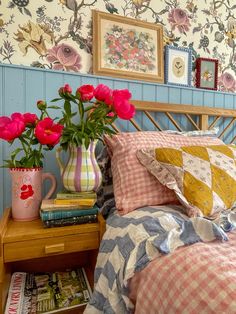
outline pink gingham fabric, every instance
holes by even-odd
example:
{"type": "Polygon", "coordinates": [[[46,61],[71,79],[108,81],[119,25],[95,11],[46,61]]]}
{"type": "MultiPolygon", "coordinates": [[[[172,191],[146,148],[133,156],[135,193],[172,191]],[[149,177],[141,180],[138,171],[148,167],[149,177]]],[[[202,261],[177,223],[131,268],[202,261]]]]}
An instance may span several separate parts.
{"type": "Polygon", "coordinates": [[[224,144],[221,140],[217,138],[204,136],[187,137],[183,135],[175,134],[170,134],[165,132],[145,131],[143,132],[138,132],[120,133],[111,137],[107,136],[105,137],[105,141],[111,153],[111,163],[113,180],[113,184],[116,206],[120,214],[123,215],[140,207],[151,205],[157,205],[174,203],[178,203],[177,199],[174,192],[161,185],[156,178],[149,173],[141,164],[136,156],[137,149],[147,149],[161,147],[178,147],[190,145],[211,145],[224,144]]]}
{"type": "Polygon", "coordinates": [[[193,245],[181,248],[168,255],[156,258],[144,269],[140,273],[136,273],[131,280],[130,287],[131,291],[130,296],[135,304],[135,314],[211,314],[215,313],[224,314],[236,314],[236,231],[229,235],[229,241],[222,243],[218,241],[206,243],[197,243],[193,245]]]}

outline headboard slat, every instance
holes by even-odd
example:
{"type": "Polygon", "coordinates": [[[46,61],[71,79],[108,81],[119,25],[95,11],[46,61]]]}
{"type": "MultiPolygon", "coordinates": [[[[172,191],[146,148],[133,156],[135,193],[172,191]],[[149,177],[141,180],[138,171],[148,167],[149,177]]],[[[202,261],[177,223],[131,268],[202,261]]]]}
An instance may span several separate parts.
{"type": "Polygon", "coordinates": [[[158,121],[155,121],[151,114],[145,110],[144,112],[145,114],[153,124],[159,131],[162,131],[162,129],[158,123],[156,122],[158,121]]]}
{"type": "Polygon", "coordinates": [[[209,130],[212,129],[221,118],[220,116],[217,116],[209,126],[209,130]]]}
{"type": "Polygon", "coordinates": [[[165,112],[166,115],[173,124],[177,129],[179,131],[183,131],[181,127],[179,125],[175,120],[172,115],[168,112],[165,112]]]}
{"type": "Polygon", "coordinates": [[[236,119],[236,118],[232,118],[231,120],[220,134],[218,137],[220,138],[224,137],[223,136],[227,131],[228,130],[229,130],[234,123],[236,119]]]}
{"type": "MultiPolygon", "coordinates": [[[[215,126],[219,127],[221,133],[217,136],[228,142],[234,143],[236,141],[236,137],[234,127],[236,124],[236,110],[230,109],[217,108],[200,106],[187,105],[166,103],[146,101],[131,100],[131,101],[135,106],[137,111],[141,111],[144,115],[138,115],[136,119],[131,119],[130,122],[136,130],[140,131],[145,130],[148,125],[148,129],[154,125],[157,130],[162,131],[169,127],[171,124],[171,130],[173,126],[179,131],[198,130],[210,130],[215,126]],[[148,124],[146,124],[147,121],[143,119],[145,115],[148,119],[148,124]],[[157,113],[154,115],[151,113],[157,113]]],[[[112,126],[117,133],[122,132],[114,123],[112,126]]],[[[124,124],[121,124],[122,131],[124,131],[124,124]]],[[[127,123],[127,129],[130,130],[127,123]]]]}
{"type": "Polygon", "coordinates": [[[185,114],[186,117],[195,128],[196,130],[200,130],[199,126],[196,124],[189,114],[185,114]]]}
{"type": "Polygon", "coordinates": [[[161,112],[182,113],[186,114],[201,115],[203,114],[211,116],[233,117],[236,117],[236,110],[219,108],[207,107],[188,105],[164,103],[157,102],[145,101],[132,100],[131,102],[135,105],[136,109],[139,110],[143,111],[144,110],[148,111],[161,112]]]}

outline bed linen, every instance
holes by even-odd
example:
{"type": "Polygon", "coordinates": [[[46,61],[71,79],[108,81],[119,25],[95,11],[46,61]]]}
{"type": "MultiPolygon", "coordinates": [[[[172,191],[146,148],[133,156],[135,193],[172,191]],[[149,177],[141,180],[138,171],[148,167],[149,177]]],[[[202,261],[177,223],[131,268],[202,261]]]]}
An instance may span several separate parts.
{"type": "Polygon", "coordinates": [[[170,254],[154,260],[143,270],[135,274],[130,283],[130,297],[133,301],[135,305],[135,314],[236,314],[236,232],[228,233],[229,241],[222,243],[216,241],[205,243],[197,243],[193,245],[181,248],[170,254]]]}
{"type": "MultiPolygon", "coordinates": [[[[223,219],[219,219],[219,224],[209,220],[199,217],[190,218],[183,214],[183,208],[179,206],[152,206],[141,208],[124,216],[121,216],[115,212],[110,215],[107,220],[107,229],[101,243],[95,271],[95,282],[94,291],[91,299],[85,310],[84,314],[103,313],[116,314],[114,313],[133,313],[135,310],[134,304],[136,301],[138,313],[151,313],[149,309],[150,304],[143,308],[138,309],[148,291],[142,292],[135,295],[134,290],[140,291],[141,284],[136,285],[144,279],[134,277],[134,273],[144,272],[144,276],[149,275],[145,271],[151,261],[160,261],[169,256],[172,262],[171,255],[181,251],[175,249],[188,245],[200,242],[210,242],[216,240],[219,246],[228,240],[228,236],[221,227],[223,219]],[[131,292],[129,286],[131,277],[135,280],[131,284],[131,292]]],[[[165,261],[161,266],[169,275],[170,269],[165,269],[165,261]]],[[[198,286],[197,282],[193,287],[197,291],[198,286]]],[[[184,286],[179,289],[187,289],[186,282],[184,286]]],[[[150,309],[155,313],[160,313],[155,309],[150,309]]],[[[188,275],[186,281],[190,283],[190,279],[188,275]]],[[[163,313],[172,313],[163,309],[163,313]]],[[[206,268],[211,266],[208,259],[209,264],[205,265],[206,268]]],[[[211,298],[211,295],[206,295],[206,298],[211,298]]],[[[148,299],[151,304],[152,297],[148,299]]],[[[164,292],[168,295],[168,289],[164,292]]],[[[163,281],[164,276],[161,283],[165,285],[163,281]]],[[[145,288],[150,290],[150,286],[145,288]]],[[[172,295],[173,299],[177,295],[172,295]]],[[[226,225],[228,229],[228,220],[226,225]]],[[[161,271],[156,269],[155,272],[161,271]]]]}

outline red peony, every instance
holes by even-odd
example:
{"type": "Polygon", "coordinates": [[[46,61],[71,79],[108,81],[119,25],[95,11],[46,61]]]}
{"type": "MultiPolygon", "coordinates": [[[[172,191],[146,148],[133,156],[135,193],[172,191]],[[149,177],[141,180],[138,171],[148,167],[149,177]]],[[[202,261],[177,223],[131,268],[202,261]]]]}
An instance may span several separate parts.
{"type": "Polygon", "coordinates": [[[20,136],[24,132],[25,128],[25,124],[24,119],[22,115],[18,113],[16,113],[11,115],[11,118],[4,116],[0,117],[0,138],[7,141],[12,141],[20,136]]]}
{"type": "Polygon", "coordinates": [[[63,127],[62,125],[58,123],[54,123],[52,119],[48,117],[47,117],[42,120],[43,121],[38,122],[38,123],[35,129],[35,135],[39,142],[40,143],[45,145],[54,146],[58,143],[59,143],[60,138],[62,133],[63,127]]]}
{"type": "Polygon", "coordinates": [[[113,91],[107,86],[103,84],[100,84],[95,88],[94,93],[94,97],[99,101],[105,102],[108,105],[112,105],[113,103],[113,91]]]}
{"type": "Polygon", "coordinates": [[[86,102],[91,100],[94,96],[94,89],[93,85],[83,85],[76,90],[76,94],[79,95],[79,96],[81,100],[82,101],[86,102]]]}
{"type": "Polygon", "coordinates": [[[30,113],[25,113],[24,115],[23,113],[24,120],[26,125],[35,125],[37,120],[38,120],[38,118],[36,114],[30,113]]]}
{"type": "MultiPolygon", "coordinates": [[[[43,150],[51,150],[59,141],[62,132],[63,126],[59,124],[54,123],[52,119],[50,118],[47,110],[47,105],[45,101],[39,100],[36,105],[40,111],[40,119],[36,114],[27,112],[28,113],[14,113],[9,117],[4,116],[0,117],[0,138],[15,144],[15,140],[18,140],[22,147],[16,147],[14,151],[11,154],[9,159],[5,161],[5,167],[14,168],[26,168],[43,167],[43,150]],[[48,145],[44,148],[42,145],[48,145]]],[[[25,195],[28,193],[24,193],[21,195],[25,195]]],[[[48,108],[54,108],[52,106],[48,108]]]]}
{"type": "Polygon", "coordinates": [[[69,84],[65,84],[64,86],[59,89],[59,94],[67,94],[65,93],[71,94],[72,93],[72,89],[69,84]]]}
{"type": "Polygon", "coordinates": [[[114,90],[103,84],[99,84],[95,89],[93,85],[83,85],[78,88],[77,89],[75,94],[71,93],[69,96],[62,92],[62,88],[59,89],[59,94],[62,98],[53,100],[53,101],[64,100],[63,117],[60,121],[64,126],[61,139],[61,147],[66,150],[72,145],[78,146],[84,144],[87,148],[91,141],[102,140],[104,134],[113,134],[115,133],[111,127],[113,123],[118,117],[125,120],[131,119],[135,113],[135,107],[129,102],[131,98],[131,94],[128,89],[118,90],[114,90]],[[72,106],[75,106],[75,110],[72,112],[72,106]],[[76,118],[76,114],[78,114],[77,120],[76,118]]]}
{"type": "Polygon", "coordinates": [[[114,108],[116,113],[119,118],[126,120],[130,120],[135,114],[135,108],[128,100],[121,97],[121,96],[118,96],[114,97],[114,108]]]}

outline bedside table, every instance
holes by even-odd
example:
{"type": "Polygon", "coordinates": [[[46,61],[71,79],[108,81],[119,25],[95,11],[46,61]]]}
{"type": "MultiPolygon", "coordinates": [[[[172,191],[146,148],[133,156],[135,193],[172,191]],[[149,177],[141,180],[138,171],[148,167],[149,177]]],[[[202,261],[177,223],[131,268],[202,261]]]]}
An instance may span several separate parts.
{"type": "MultiPolygon", "coordinates": [[[[100,242],[105,231],[105,221],[100,213],[98,216],[98,222],[94,223],[52,228],[44,228],[40,219],[29,222],[18,222],[11,219],[11,209],[6,209],[0,221],[0,314],[3,314],[12,272],[18,271],[27,272],[31,272],[64,270],[70,268],[84,267],[91,286],[93,288],[93,275],[100,242]]],[[[78,307],[76,312],[70,310],[62,313],[78,313],[78,307]]]]}

